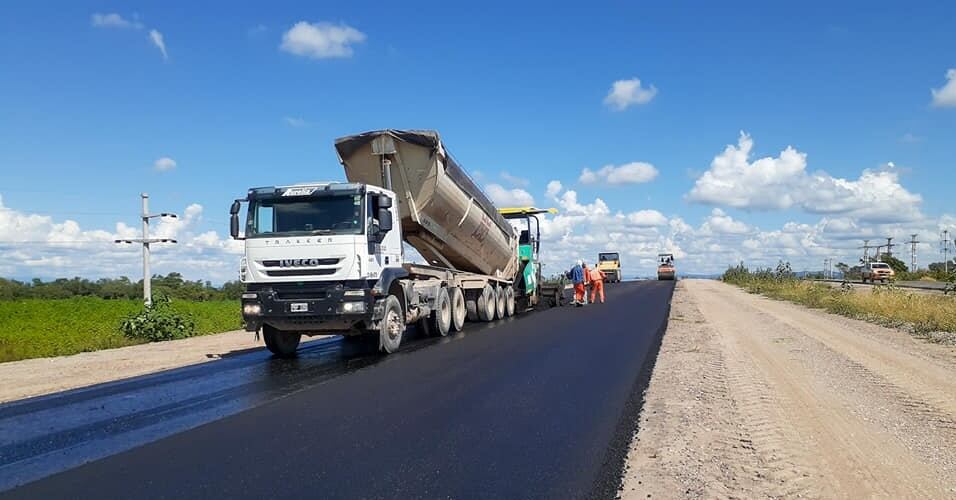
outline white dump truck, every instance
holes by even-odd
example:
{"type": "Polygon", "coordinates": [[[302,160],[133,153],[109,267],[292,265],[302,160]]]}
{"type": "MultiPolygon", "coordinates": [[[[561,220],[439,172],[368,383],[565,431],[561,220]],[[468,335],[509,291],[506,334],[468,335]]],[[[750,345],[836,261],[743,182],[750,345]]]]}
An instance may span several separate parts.
{"type": "Polygon", "coordinates": [[[245,241],[239,276],[246,287],[242,297],[242,313],[247,331],[262,331],[267,347],[280,358],[294,356],[302,335],[341,334],[348,340],[377,337],[379,349],[388,353],[398,351],[407,325],[417,324],[427,332],[443,336],[462,329],[466,320],[487,321],[505,318],[541,303],[560,304],[558,287],[542,287],[538,257],[540,237],[538,214],[555,211],[527,207],[506,209],[503,216],[446,151],[437,131],[380,130],[336,139],[335,146],[349,182],[326,182],[254,188],[231,206],[231,235],[245,241]],[[427,261],[427,265],[405,262],[402,241],[412,245],[427,261]],[[244,235],[239,236],[241,203],[248,203],[244,235]]]}

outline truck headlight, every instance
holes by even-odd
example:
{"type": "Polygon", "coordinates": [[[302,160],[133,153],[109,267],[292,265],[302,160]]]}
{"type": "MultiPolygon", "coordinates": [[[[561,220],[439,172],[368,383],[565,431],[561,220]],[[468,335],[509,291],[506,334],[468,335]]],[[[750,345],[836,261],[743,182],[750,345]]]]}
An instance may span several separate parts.
{"type": "Polygon", "coordinates": [[[241,257],[239,265],[239,276],[240,282],[245,282],[247,277],[247,261],[246,257],[241,257]]]}
{"type": "Polygon", "coordinates": [[[346,297],[363,297],[364,295],[364,290],[347,290],[342,294],[346,297]]]}
{"type": "Polygon", "coordinates": [[[259,316],[262,310],[261,305],[257,303],[251,303],[243,305],[243,315],[248,316],[259,316]]]}
{"type": "Polygon", "coordinates": [[[365,312],[365,302],[344,302],[341,307],[343,313],[361,313],[365,312]]]}

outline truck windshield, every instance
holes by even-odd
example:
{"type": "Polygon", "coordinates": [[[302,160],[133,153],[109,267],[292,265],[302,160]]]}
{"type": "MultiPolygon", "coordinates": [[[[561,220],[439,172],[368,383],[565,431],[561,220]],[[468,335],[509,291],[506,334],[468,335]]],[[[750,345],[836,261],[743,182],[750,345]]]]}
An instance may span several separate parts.
{"type": "Polygon", "coordinates": [[[616,253],[600,253],[599,256],[599,260],[602,261],[612,261],[619,260],[619,255],[616,253]]]}
{"type": "Polygon", "coordinates": [[[363,234],[362,196],[350,194],[318,197],[284,199],[280,198],[256,200],[250,203],[246,237],[291,235],[338,234],[363,234]]]}
{"type": "Polygon", "coordinates": [[[871,267],[875,269],[886,269],[890,267],[886,264],[871,264],[871,267]]]}

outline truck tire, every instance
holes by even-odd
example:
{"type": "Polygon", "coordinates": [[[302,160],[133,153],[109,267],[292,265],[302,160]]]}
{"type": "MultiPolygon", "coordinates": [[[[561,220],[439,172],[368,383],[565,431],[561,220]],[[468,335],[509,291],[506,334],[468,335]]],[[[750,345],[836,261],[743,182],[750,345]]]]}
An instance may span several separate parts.
{"type": "Polygon", "coordinates": [[[500,285],[495,287],[496,298],[495,305],[495,311],[497,319],[505,319],[507,315],[507,305],[506,288],[500,285]]]}
{"type": "Polygon", "coordinates": [[[477,299],[477,310],[478,316],[481,321],[489,322],[495,320],[496,305],[497,299],[495,290],[490,284],[486,284],[477,299]]]}
{"type": "Polygon", "coordinates": [[[478,321],[478,301],[481,297],[471,292],[465,299],[465,317],[468,318],[468,321],[478,321]]]}
{"type": "Polygon", "coordinates": [[[506,287],[505,290],[505,313],[506,317],[510,317],[514,316],[516,307],[515,292],[513,287],[506,287]]]}
{"type": "Polygon", "coordinates": [[[451,289],[450,295],[451,315],[452,316],[451,327],[453,331],[458,332],[462,331],[468,313],[463,293],[461,288],[456,287],[451,289]]]}
{"type": "Polygon", "coordinates": [[[400,302],[393,294],[385,298],[384,314],[379,326],[379,351],[386,353],[393,353],[399,350],[401,342],[405,329],[405,320],[403,311],[400,302]]]}
{"type": "Polygon", "coordinates": [[[264,340],[267,347],[275,356],[282,358],[290,358],[295,357],[301,338],[301,334],[293,332],[283,331],[277,329],[269,325],[262,326],[264,340]]]}
{"type": "Polygon", "coordinates": [[[428,321],[432,335],[446,337],[451,329],[452,317],[451,303],[447,289],[443,287],[439,289],[434,304],[434,309],[429,316],[428,321]]]}

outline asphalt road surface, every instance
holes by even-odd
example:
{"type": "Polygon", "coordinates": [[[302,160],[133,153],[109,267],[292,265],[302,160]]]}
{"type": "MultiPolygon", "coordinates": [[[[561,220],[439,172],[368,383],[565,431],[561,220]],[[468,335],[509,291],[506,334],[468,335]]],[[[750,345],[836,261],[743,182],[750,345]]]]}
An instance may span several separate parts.
{"type": "Polygon", "coordinates": [[[608,303],[530,313],[510,320],[475,326],[452,338],[413,340],[395,356],[347,352],[338,339],[315,343],[294,360],[278,360],[259,350],[216,362],[0,406],[0,489],[2,498],[262,498],[267,497],[378,498],[559,498],[612,497],[617,493],[623,462],[667,317],[674,282],[637,282],[608,287],[608,303]]]}

